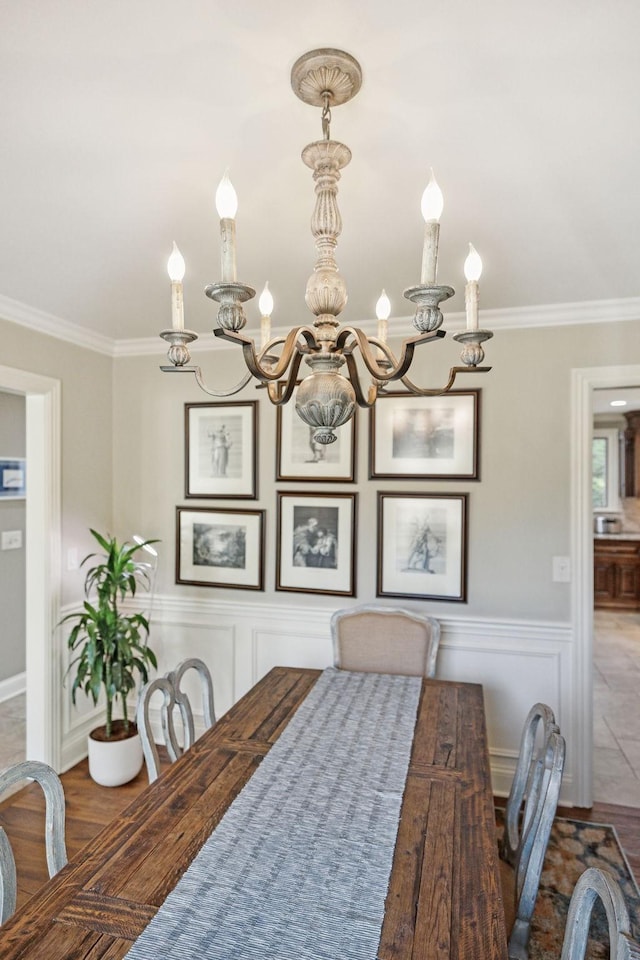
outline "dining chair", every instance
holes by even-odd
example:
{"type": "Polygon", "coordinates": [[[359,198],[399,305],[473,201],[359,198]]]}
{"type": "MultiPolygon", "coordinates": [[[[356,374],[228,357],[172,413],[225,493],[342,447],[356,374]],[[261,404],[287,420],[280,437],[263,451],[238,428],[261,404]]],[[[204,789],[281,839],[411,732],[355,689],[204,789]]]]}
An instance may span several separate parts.
{"type": "Polygon", "coordinates": [[[184,660],[172,671],[166,675],[173,685],[175,698],[182,711],[183,723],[185,727],[185,750],[195,742],[195,733],[193,719],[193,714],[187,694],[183,691],[181,686],[183,678],[188,671],[195,670],[200,680],[204,726],[207,730],[216,722],[212,676],[207,666],[200,658],[189,658],[184,660]]]}
{"type": "Polygon", "coordinates": [[[597,868],[587,868],[579,878],[574,888],[569,907],[561,956],[561,960],[584,960],[590,927],[592,912],[597,899],[601,901],[605,911],[608,925],[610,960],[637,960],[640,956],[640,944],[632,938],[629,911],[619,884],[607,871],[597,868]]]}
{"type": "Polygon", "coordinates": [[[161,691],[164,697],[160,709],[161,726],[164,741],[170,761],[175,762],[181,754],[192,746],[195,740],[195,729],[191,704],[188,696],[182,688],[182,682],[187,671],[195,670],[198,674],[202,691],[203,715],[206,728],[212,726],[215,721],[212,678],[207,666],[201,659],[190,658],[183,661],[173,670],[147,683],[141,690],[137,708],[137,721],[150,784],[158,778],[160,771],[160,761],[150,717],[150,702],[156,692],[161,691]],[[179,711],[182,728],[182,739],[178,735],[175,723],[175,708],[179,711]]]}
{"type": "Polygon", "coordinates": [[[528,795],[539,791],[547,741],[551,732],[559,732],[553,711],[548,705],[537,701],[530,709],[524,723],[516,768],[509,795],[504,812],[504,831],[500,846],[500,857],[513,866],[520,846],[522,833],[528,824],[524,816],[536,808],[537,798],[533,796],[533,802],[527,805],[523,815],[523,806],[528,795]]]}
{"type": "Polygon", "coordinates": [[[334,666],[340,669],[359,672],[371,672],[429,677],[434,677],[440,638],[440,623],[432,617],[398,608],[367,604],[338,610],[332,615],[330,623],[334,654],[334,666]]]}
{"type": "MultiPolygon", "coordinates": [[[[67,862],[67,856],[65,838],[65,803],[63,787],[59,778],[53,769],[40,761],[22,761],[0,772],[0,795],[25,780],[37,781],[44,792],[45,800],[45,846],[48,872],[50,878],[57,874],[67,862]]],[[[17,893],[17,880],[15,858],[8,838],[4,830],[0,827],[0,925],[15,913],[17,893]]]]}
{"type": "Polygon", "coordinates": [[[537,896],[544,859],[558,802],[565,759],[565,740],[555,728],[550,731],[540,763],[536,765],[532,775],[533,787],[526,795],[518,844],[513,865],[502,859],[500,863],[506,926],[508,933],[508,955],[511,960],[528,960],[531,920],[537,896]]]}

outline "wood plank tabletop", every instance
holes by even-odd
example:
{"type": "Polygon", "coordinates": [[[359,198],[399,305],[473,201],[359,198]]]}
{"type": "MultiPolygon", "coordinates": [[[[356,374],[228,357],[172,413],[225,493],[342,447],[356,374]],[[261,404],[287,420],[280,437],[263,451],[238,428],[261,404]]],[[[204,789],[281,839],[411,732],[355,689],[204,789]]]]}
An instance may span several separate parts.
{"type": "MultiPolygon", "coordinates": [[[[115,960],[124,956],[166,898],[315,683],[321,671],[276,667],[228,712],[30,900],[0,930],[0,956],[5,960],[115,960]]],[[[422,690],[379,948],[379,960],[507,960],[506,936],[500,886],[482,690],[481,686],[425,679],[422,690]]]]}

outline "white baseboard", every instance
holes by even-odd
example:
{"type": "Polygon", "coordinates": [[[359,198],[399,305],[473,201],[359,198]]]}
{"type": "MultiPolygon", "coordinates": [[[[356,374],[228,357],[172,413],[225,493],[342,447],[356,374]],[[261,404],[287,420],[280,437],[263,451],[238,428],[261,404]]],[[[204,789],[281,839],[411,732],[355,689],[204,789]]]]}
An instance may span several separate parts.
{"type": "Polygon", "coordinates": [[[0,703],[26,692],[26,672],[22,672],[4,680],[0,681],[0,703]]]}

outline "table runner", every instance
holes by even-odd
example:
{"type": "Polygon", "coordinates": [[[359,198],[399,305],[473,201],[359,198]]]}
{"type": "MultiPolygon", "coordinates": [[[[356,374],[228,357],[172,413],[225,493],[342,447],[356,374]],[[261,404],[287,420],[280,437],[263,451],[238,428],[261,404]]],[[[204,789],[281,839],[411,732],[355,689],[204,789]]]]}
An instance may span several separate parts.
{"type": "Polygon", "coordinates": [[[184,960],[210,958],[222,960],[373,960],[377,953],[421,686],[421,678],[345,672],[330,668],[325,671],[158,912],[126,956],[131,960],[184,960]]]}

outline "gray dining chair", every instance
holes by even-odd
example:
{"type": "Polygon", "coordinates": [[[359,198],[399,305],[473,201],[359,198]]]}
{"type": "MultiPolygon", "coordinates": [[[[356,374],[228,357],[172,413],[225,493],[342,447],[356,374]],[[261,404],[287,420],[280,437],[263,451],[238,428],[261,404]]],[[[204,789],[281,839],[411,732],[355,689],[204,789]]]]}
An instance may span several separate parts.
{"type": "Polygon", "coordinates": [[[542,771],[547,742],[551,732],[560,732],[553,711],[547,704],[537,702],[531,707],[525,720],[522,732],[517,764],[504,813],[504,831],[500,846],[500,857],[513,866],[520,846],[522,834],[527,825],[526,814],[536,809],[537,797],[533,797],[531,802],[525,806],[525,801],[530,793],[536,793],[541,787],[542,771]]]}
{"type": "Polygon", "coordinates": [[[430,677],[435,676],[440,637],[440,623],[434,618],[399,608],[368,604],[338,610],[332,615],[330,623],[334,654],[334,665],[340,669],[359,672],[370,672],[430,677]]]}
{"type": "Polygon", "coordinates": [[[137,725],[141,740],[150,784],[158,778],[160,771],[160,761],[150,716],[150,701],[158,691],[162,692],[163,700],[160,709],[161,728],[164,742],[170,761],[175,762],[181,754],[192,746],[195,740],[195,728],[191,704],[188,696],[182,687],[183,678],[188,671],[193,670],[198,674],[202,693],[203,716],[205,729],[215,724],[215,717],[212,678],[207,666],[201,659],[190,658],[183,661],[173,670],[166,673],[164,677],[157,678],[147,683],[140,692],[137,710],[137,725]],[[179,712],[182,729],[182,737],[178,736],[175,721],[177,708],[179,712]]]}
{"type": "Polygon", "coordinates": [[[574,888],[569,907],[561,956],[561,960],[584,960],[585,956],[593,908],[598,899],[602,902],[608,923],[610,960],[638,960],[640,956],[640,944],[632,938],[629,911],[619,884],[607,871],[596,868],[588,868],[579,878],[574,888]]]}
{"type": "MultiPolygon", "coordinates": [[[[48,873],[50,878],[57,874],[67,862],[67,856],[65,838],[65,803],[63,787],[59,778],[52,768],[40,761],[22,761],[0,772],[0,795],[25,780],[31,780],[39,783],[45,795],[45,844],[48,873]]],[[[15,913],[17,894],[17,879],[15,859],[9,840],[4,830],[0,827],[0,925],[15,913]]]]}
{"type": "Polygon", "coordinates": [[[528,960],[531,920],[538,892],[543,863],[558,803],[565,758],[565,740],[555,728],[550,731],[542,757],[532,767],[531,781],[532,787],[525,798],[518,844],[513,863],[500,859],[505,919],[508,936],[508,955],[511,960],[528,960]]]}

